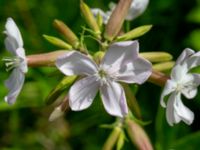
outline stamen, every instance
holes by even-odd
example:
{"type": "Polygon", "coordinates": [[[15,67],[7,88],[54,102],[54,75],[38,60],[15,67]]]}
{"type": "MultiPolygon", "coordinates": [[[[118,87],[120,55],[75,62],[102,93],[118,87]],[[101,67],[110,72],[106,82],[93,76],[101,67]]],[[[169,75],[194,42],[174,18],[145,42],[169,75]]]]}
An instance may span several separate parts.
{"type": "Polygon", "coordinates": [[[6,70],[7,71],[9,71],[19,66],[20,66],[20,64],[23,60],[19,57],[13,56],[15,57],[5,57],[1,60],[5,62],[6,70]]]}

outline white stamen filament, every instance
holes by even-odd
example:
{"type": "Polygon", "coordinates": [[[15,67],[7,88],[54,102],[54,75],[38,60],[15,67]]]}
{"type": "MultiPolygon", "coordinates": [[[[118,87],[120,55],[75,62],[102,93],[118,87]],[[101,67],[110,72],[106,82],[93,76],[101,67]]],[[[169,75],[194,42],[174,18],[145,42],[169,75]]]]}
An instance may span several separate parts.
{"type": "Polygon", "coordinates": [[[19,57],[13,56],[15,57],[6,57],[1,60],[5,62],[6,70],[7,71],[9,71],[19,66],[22,61],[23,60],[19,57]]]}

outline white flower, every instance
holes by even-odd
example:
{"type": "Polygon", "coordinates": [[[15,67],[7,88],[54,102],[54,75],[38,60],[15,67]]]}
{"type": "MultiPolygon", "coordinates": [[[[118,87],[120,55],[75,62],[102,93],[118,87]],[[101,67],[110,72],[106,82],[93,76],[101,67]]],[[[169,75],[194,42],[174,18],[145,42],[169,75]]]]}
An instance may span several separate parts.
{"type": "MultiPolygon", "coordinates": [[[[149,2],[149,0],[133,0],[133,2],[132,2],[127,15],[125,20],[131,21],[132,20],[136,18],[142,14],[146,9],[149,2]]],[[[112,12],[116,6],[116,4],[112,2],[109,4],[110,10],[105,12],[102,10],[98,8],[92,8],[91,10],[94,15],[97,16],[98,12],[103,18],[104,25],[105,23],[106,25],[108,21],[112,12]]]]}
{"type": "Polygon", "coordinates": [[[69,104],[72,110],[76,111],[85,109],[89,107],[92,103],[99,89],[102,101],[105,108],[108,113],[115,116],[122,117],[126,115],[128,111],[124,90],[122,86],[117,82],[134,83],[141,84],[146,81],[151,74],[151,64],[147,61],[139,57],[138,56],[139,45],[137,41],[128,41],[126,42],[121,42],[111,45],[99,66],[92,60],[87,56],[75,51],[69,52],[64,56],[59,58],[56,63],[57,68],[66,75],[84,75],[85,77],[76,82],[69,90],[69,104]]]}
{"type": "Polygon", "coordinates": [[[161,104],[163,107],[167,107],[166,110],[166,115],[168,123],[172,126],[174,124],[178,123],[182,120],[183,121],[187,124],[189,125],[193,122],[194,118],[194,116],[193,112],[184,105],[181,100],[181,94],[183,94],[186,98],[191,99],[195,97],[197,93],[197,87],[199,86],[200,82],[200,76],[199,74],[189,73],[190,69],[200,65],[200,52],[196,53],[192,50],[188,48],[186,48],[182,53],[177,60],[175,65],[172,70],[171,74],[171,78],[167,81],[161,96],[161,104]],[[166,106],[164,99],[168,94],[169,96],[168,101],[166,106]]]}
{"type": "Polygon", "coordinates": [[[7,36],[5,40],[5,44],[6,48],[14,57],[10,58],[5,58],[2,60],[6,61],[6,65],[8,70],[12,70],[12,72],[10,76],[5,82],[6,87],[10,90],[8,95],[4,98],[7,103],[12,104],[16,101],[16,99],[19,94],[21,90],[25,79],[24,74],[28,71],[26,58],[25,56],[25,52],[23,46],[23,41],[19,30],[12,18],[8,18],[5,26],[5,30],[4,32],[7,36]]]}

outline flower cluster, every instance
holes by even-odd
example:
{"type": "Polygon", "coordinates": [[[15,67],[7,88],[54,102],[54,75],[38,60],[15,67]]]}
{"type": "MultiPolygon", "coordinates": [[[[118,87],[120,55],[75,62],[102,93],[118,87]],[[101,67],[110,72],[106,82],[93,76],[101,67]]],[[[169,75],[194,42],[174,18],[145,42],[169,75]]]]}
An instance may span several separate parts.
{"type": "Polygon", "coordinates": [[[58,32],[62,34],[66,41],[60,39],[56,37],[46,35],[43,37],[56,46],[63,49],[55,52],[25,56],[22,37],[18,28],[12,18],[8,18],[5,27],[5,47],[13,56],[3,59],[8,71],[12,71],[10,77],[4,82],[10,93],[5,97],[5,101],[9,104],[14,104],[23,86],[28,67],[49,66],[53,66],[61,72],[60,74],[64,76],[63,80],[52,90],[47,99],[47,104],[51,104],[66,91],[65,97],[61,102],[54,110],[49,119],[51,121],[61,116],[69,108],[74,111],[80,111],[86,109],[91,106],[94,100],[97,96],[99,91],[100,98],[107,113],[118,118],[114,127],[114,132],[117,132],[115,139],[119,138],[125,139],[124,133],[125,127],[133,142],[139,149],[143,149],[145,144],[149,149],[153,149],[146,134],[142,128],[134,119],[140,117],[140,109],[134,94],[131,90],[130,84],[134,84],[141,85],[147,81],[164,87],[160,100],[161,105],[166,108],[166,114],[167,122],[172,126],[182,121],[189,125],[194,121],[194,113],[188,108],[184,104],[181,98],[182,95],[188,99],[194,98],[197,94],[197,88],[200,84],[200,74],[192,72],[192,69],[200,65],[200,52],[195,52],[188,48],[185,49],[174,64],[172,57],[169,53],[161,52],[153,52],[139,53],[139,43],[137,38],[145,34],[151,29],[152,25],[144,25],[131,30],[124,33],[123,28],[124,20],[130,21],[142,14],[145,10],[148,4],[149,0],[120,0],[118,4],[110,3],[110,11],[104,12],[98,8],[91,9],[81,0],[80,5],[81,11],[90,29],[84,27],[82,32],[80,38],[63,22],[59,20],[54,20],[54,26],[58,32]],[[99,45],[97,51],[90,51],[88,44],[85,40],[85,32],[88,32],[91,39],[97,41],[99,45]],[[165,69],[171,70],[171,75],[166,75],[161,73],[165,69]],[[137,134],[137,130],[140,134],[135,138],[132,134],[137,134]],[[167,66],[165,61],[169,61],[170,65],[167,66]]]}

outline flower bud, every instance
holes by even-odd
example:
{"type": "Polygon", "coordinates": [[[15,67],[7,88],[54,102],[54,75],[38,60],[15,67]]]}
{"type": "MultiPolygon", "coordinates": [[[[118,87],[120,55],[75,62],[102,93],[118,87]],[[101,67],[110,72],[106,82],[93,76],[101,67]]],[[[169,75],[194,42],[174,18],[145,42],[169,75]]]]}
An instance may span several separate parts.
{"type": "Polygon", "coordinates": [[[127,100],[127,101],[129,108],[134,114],[137,118],[141,118],[142,114],[141,116],[141,111],[139,105],[135,96],[132,90],[129,86],[130,85],[124,84],[123,83],[123,88],[124,88],[127,100]]]}
{"type": "Polygon", "coordinates": [[[108,21],[107,25],[106,26],[104,37],[109,41],[111,41],[117,36],[120,31],[123,24],[124,20],[126,17],[129,9],[131,5],[132,0],[120,0],[119,2],[112,13],[109,20],[108,21]]]}
{"type": "Polygon", "coordinates": [[[56,51],[47,53],[39,54],[29,55],[26,57],[28,64],[29,67],[35,67],[50,66],[55,66],[55,62],[59,56],[61,56],[66,53],[68,52],[65,50],[60,50],[56,51]]]}
{"type": "Polygon", "coordinates": [[[96,52],[93,57],[95,62],[98,64],[100,64],[100,63],[103,58],[105,54],[105,52],[99,51],[100,52],[96,52]]]}
{"type": "Polygon", "coordinates": [[[102,30],[103,22],[103,18],[101,14],[99,12],[97,15],[97,23],[100,29],[101,30],[102,30]]]}
{"type": "Polygon", "coordinates": [[[50,93],[47,97],[45,101],[47,105],[51,104],[55,101],[57,100],[57,99],[61,94],[64,90],[68,89],[74,82],[76,80],[77,76],[66,76],[68,77],[64,77],[61,81],[50,93]]]}
{"type": "Polygon", "coordinates": [[[166,83],[166,82],[170,77],[165,75],[165,74],[162,73],[157,71],[153,70],[151,75],[148,80],[150,82],[159,86],[164,87],[166,83]]]}
{"type": "Polygon", "coordinates": [[[118,138],[117,145],[117,150],[121,150],[124,145],[124,142],[126,138],[125,135],[126,134],[122,131],[121,133],[120,131],[120,134],[118,138]]]}
{"type": "Polygon", "coordinates": [[[46,39],[46,40],[52,44],[61,48],[68,49],[66,50],[71,49],[72,49],[72,46],[60,39],[56,37],[45,35],[42,36],[46,39]]]}
{"type": "Polygon", "coordinates": [[[143,35],[149,31],[150,31],[150,30],[152,27],[152,25],[143,25],[145,26],[141,26],[134,29],[120,36],[118,36],[116,40],[119,41],[125,41],[137,38],[143,35]]]}
{"type": "Polygon", "coordinates": [[[167,71],[171,69],[172,69],[172,68],[175,64],[175,62],[173,61],[167,61],[169,62],[164,62],[156,64],[153,65],[152,68],[157,71],[162,71],[160,72],[164,71],[167,71]]]}
{"type": "Polygon", "coordinates": [[[104,145],[102,149],[103,150],[112,150],[117,141],[119,137],[121,132],[122,132],[122,129],[121,128],[117,126],[117,127],[114,128],[114,129],[109,136],[104,145]]]}
{"type": "Polygon", "coordinates": [[[84,3],[83,0],[81,0],[80,4],[80,8],[84,18],[85,18],[86,22],[93,31],[95,32],[94,35],[96,35],[97,38],[100,38],[100,36],[99,36],[101,32],[96,20],[93,14],[87,4],[84,3]]]}
{"type": "Polygon", "coordinates": [[[151,62],[160,62],[169,61],[173,59],[173,56],[170,54],[166,52],[142,52],[144,53],[140,53],[139,55],[144,58],[150,61],[151,62]]]}
{"type": "Polygon", "coordinates": [[[146,133],[142,127],[138,124],[132,120],[128,118],[127,118],[126,122],[127,126],[126,128],[129,136],[130,136],[131,140],[139,150],[153,150],[153,148],[149,139],[146,133]]]}
{"type": "Polygon", "coordinates": [[[68,43],[72,45],[73,47],[77,48],[79,44],[79,40],[78,38],[65,23],[61,21],[56,19],[57,20],[54,20],[53,24],[56,29],[64,36],[68,43]]]}
{"type": "Polygon", "coordinates": [[[64,115],[64,113],[69,107],[68,96],[66,96],[59,106],[57,106],[51,114],[49,118],[49,122],[50,120],[51,122],[55,120],[64,115]]]}

